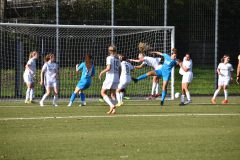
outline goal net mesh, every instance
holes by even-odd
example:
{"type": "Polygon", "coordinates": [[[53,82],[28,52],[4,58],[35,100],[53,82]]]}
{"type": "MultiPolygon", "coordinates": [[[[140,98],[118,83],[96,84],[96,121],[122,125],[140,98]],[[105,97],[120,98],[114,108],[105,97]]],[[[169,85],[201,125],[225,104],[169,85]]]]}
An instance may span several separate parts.
{"type": "MultiPolygon", "coordinates": [[[[95,98],[100,97],[100,92],[103,81],[98,79],[98,75],[102,69],[106,68],[106,58],[108,55],[108,47],[112,41],[112,31],[114,31],[114,43],[117,48],[117,52],[125,55],[130,59],[137,59],[139,53],[138,48],[139,41],[149,44],[154,51],[166,51],[166,53],[170,53],[171,49],[174,45],[174,27],[127,27],[87,26],[74,26],[34,25],[0,24],[0,31],[1,68],[0,73],[0,99],[20,98],[25,97],[26,87],[23,81],[23,74],[27,60],[28,62],[29,52],[35,50],[39,52],[39,57],[37,61],[37,71],[35,85],[35,97],[41,97],[44,92],[44,88],[39,85],[41,67],[44,63],[44,56],[49,53],[55,54],[59,68],[60,77],[59,82],[59,98],[69,98],[82,74],[76,73],[75,66],[83,61],[85,54],[90,53],[93,57],[94,64],[96,69],[96,74],[93,79],[91,87],[85,91],[88,98],[95,98]],[[58,27],[58,46],[56,40],[56,32],[58,27]]],[[[143,97],[148,95],[151,93],[152,81],[151,77],[136,84],[131,83],[127,89],[126,95],[133,97],[143,97]]],[[[149,66],[131,73],[134,78],[145,72],[152,70],[149,66]]],[[[171,95],[171,85],[168,86],[168,95],[171,95]]],[[[160,86],[159,91],[161,91],[161,79],[160,82],[160,86]]],[[[146,56],[152,56],[148,52],[146,56]]],[[[131,63],[134,65],[141,65],[136,63],[131,63]]]]}

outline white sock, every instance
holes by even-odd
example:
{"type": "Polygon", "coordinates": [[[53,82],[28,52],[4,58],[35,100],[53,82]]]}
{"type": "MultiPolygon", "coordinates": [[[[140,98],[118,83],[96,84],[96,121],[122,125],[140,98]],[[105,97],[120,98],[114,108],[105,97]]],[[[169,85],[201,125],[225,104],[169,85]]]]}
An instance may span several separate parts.
{"type": "Polygon", "coordinates": [[[116,96],[118,103],[121,103],[121,97],[119,92],[116,92],[116,96]]]}
{"type": "Polygon", "coordinates": [[[216,97],[220,91],[221,90],[217,89],[214,94],[213,99],[216,99],[216,97]]]}
{"type": "Polygon", "coordinates": [[[111,101],[107,95],[106,95],[104,96],[103,97],[103,98],[107,104],[111,107],[114,107],[113,103],[111,101]]]}
{"type": "Polygon", "coordinates": [[[181,102],[184,103],[185,99],[185,95],[182,94],[181,97],[181,102]]]}
{"type": "Polygon", "coordinates": [[[156,83],[155,92],[157,94],[159,94],[159,83],[156,83]]]}
{"type": "Polygon", "coordinates": [[[120,96],[121,104],[123,102],[124,92],[120,92],[120,96]]]}
{"type": "Polygon", "coordinates": [[[30,101],[32,101],[33,100],[34,90],[32,87],[30,90],[30,101]]]}
{"type": "Polygon", "coordinates": [[[187,100],[190,101],[191,100],[190,93],[188,90],[186,93],[187,100]]]}
{"type": "Polygon", "coordinates": [[[48,96],[47,93],[45,93],[42,98],[41,101],[41,102],[45,102],[44,101],[47,97],[48,96]]]}
{"type": "Polygon", "coordinates": [[[56,95],[54,95],[53,100],[53,104],[56,104],[56,102],[58,98],[58,96],[56,95]]]}
{"type": "Polygon", "coordinates": [[[32,89],[28,88],[26,92],[26,100],[28,100],[30,96],[30,90],[32,89]]]}
{"type": "Polygon", "coordinates": [[[151,95],[154,95],[155,93],[156,83],[154,81],[152,84],[152,88],[151,95]]]}
{"type": "Polygon", "coordinates": [[[226,101],[228,96],[228,91],[226,90],[224,90],[224,95],[226,101]]]}

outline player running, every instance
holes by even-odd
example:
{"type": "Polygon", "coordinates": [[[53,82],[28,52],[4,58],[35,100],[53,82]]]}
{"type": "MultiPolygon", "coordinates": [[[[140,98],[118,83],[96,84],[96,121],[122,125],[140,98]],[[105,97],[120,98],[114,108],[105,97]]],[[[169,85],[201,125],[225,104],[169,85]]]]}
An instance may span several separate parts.
{"type": "Polygon", "coordinates": [[[189,85],[191,82],[193,78],[192,65],[192,61],[189,54],[187,53],[183,59],[182,66],[180,68],[179,72],[182,76],[182,90],[181,101],[180,105],[183,105],[188,104],[192,102],[191,99],[190,93],[188,89],[189,85]],[[185,94],[187,98],[187,99],[186,103],[185,101],[185,94]]]}
{"type": "MultiPolygon", "coordinates": [[[[161,62],[161,58],[159,57],[152,57],[146,56],[144,52],[146,52],[150,47],[145,43],[140,42],[139,45],[139,50],[140,52],[138,56],[138,59],[129,59],[130,62],[142,62],[142,64],[138,66],[136,66],[133,68],[139,69],[143,68],[145,66],[149,66],[154,68],[154,70],[157,70],[161,68],[162,66],[160,62],[161,62]]],[[[145,99],[150,99],[148,100],[154,99],[159,96],[159,77],[155,76],[153,76],[153,80],[152,87],[151,95],[145,99]]]]}
{"type": "Polygon", "coordinates": [[[162,77],[163,81],[162,88],[162,92],[161,103],[159,104],[163,105],[164,103],[165,98],[167,93],[167,86],[171,76],[171,71],[174,66],[179,65],[181,66],[183,64],[176,59],[177,55],[177,51],[174,47],[172,50],[171,56],[165,53],[159,52],[150,52],[164,57],[164,61],[162,67],[160,69],[156,70],[150,71],[147,73],[142,75],[135,79],[134,77],[133,80],[135,82],[137,82],[146,78],[149,76],[155,76],[162,77]]]}
{"type": "Polygon", "coordinates": [[[53,88],[54,94],[53,102],[52,105],[56,107],[58,106],[56,102],[58,97],[58,65],[53,61],[55,61],[55,57],[54,54],[47,54],[45,58],[45,63],[42,68],[41,73],[41,79],[40,84],[45,86],[46,90],[46,92],[43,96],[39,103],[41,107],[44,106],[44,101],[50,93],[52,87],[53,88]]]}
{"type": "Polygon", "coordinates": [[[31,51],[29,55],[29,59],[26,65],[25,66],[25,70],[23,76],[24,82],[26,83],[27,89],[26,94],[25,103],[31,103],[33,102],[34,88],[34,80],[36,72],[36,60],[38,57],[38,52],[34,51],[31,51]]]}
{"type": "Polygon", "coordinates": [[[118,103],[116,106],[118,107],[124,104],[123,103],[124,92],[127,86],[130,84],[131,80],[131,71],[135,68],[131,65],[132,64],[126,61],[126,57],[122,55],[120,55],[119,58],[121,61],[121,68],[120,83],[119,82],[118,87],[116,91],[116,95],[118,103]]]}
{"type": "Polygon", "coordinates": [[[90,87],[92,80],[92,78],[95,74],[95,69],[93,64],[91,60],[92,58],[90,54],[86,54],[85,57],[85,62],[83,62],[79,65],[78,63],[76,66],[76,72],[80,71],[81,69],[82,73],[81,78],[78,83],[75,89],[70,98],[70,102],[69,102],[68,106],[71,107],[75,99],[77,94],[80,93],[81,103],[79,106],[85,106],[86,104],[85,97],[85,93],[84,95],[83,91],[90,87]]]}
{"type": "Polygon", "coordinates": [[[230,81],[234,80],[233,79],[232,77],[233,69],[232,65],[229,63],[230,59],[229,55],[224,55],[222,59],[221,58],[221,63],[219,64],[217,69],[218,77],[218,88],[214,93],[213,98],[212,96],[211,102],[212,104],[216,104],[216,98],[222,87],[224,91],[224,97],[225,97],[223,101],[222,100],[222,104],[227,104],[228,102],[228,93],[227,89],[230,81]]]}
{"type": "Polygon", "coordinates": [[[112,114],[116,113],[115,109],[116,107],[114,103],[110,99],[107,94],[107,90],[110,90],[111,98],[114,102],[116,100],[115,94],[118,86],[119,80],[119,76],[120,62],[116,54],[116,47],[114,46],[110,46],[108,49],[109,55],[106,59],[106,68],[100,72],[99,77],[100,81],[103,74],[106,73],[106,76],[102,86],[101,93],[102,96],[105,101],[110,107],[109,111],[106,113],[111,114],[112,114]]]}

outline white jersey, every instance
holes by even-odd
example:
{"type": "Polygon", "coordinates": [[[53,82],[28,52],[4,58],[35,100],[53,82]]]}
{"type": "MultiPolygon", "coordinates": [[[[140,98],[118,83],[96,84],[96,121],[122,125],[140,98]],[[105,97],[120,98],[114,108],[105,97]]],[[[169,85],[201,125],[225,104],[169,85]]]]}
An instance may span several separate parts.
{"type": "Polygon", "coordinates": [[[134,68],[131,63],[124,61],[122,61],[121,64],[121,69],[120,82],[127,82],[131,81],[131,70],[135,69],[134,68]]]}
{"type": "Polygon", "coordinates": [[[233,70],[233,68],[231,64],[230,63],[224,64],[225,63],[220,63],[218,66],[218,70],[219,68],[221,75],[220,73],[219,78],[223,78],[230,79],[231,77],[231,73],[233,70]]]}
{"type": "Polygon", "coordinates": [[[30,71],[27,67],[25,70],[24,74],[29,75],[35,75],[36,71],[36,59],[34,58],[30,58],[32,59],[29,59],[26,65],[28,65],[30,69],[30,71]]]}
{"type": "Polygon", "coordinates": [[[118,84],[119,80],[119,75],[120,61],[119,59],[112,55],[111,55],[107,57],[106,61],[106,65],[110,65],[110,69],[107,73],[106,71],[106,77],[105,79],[112,82],[117,82],[118,84]]]}
{"type": "Polygon", "coordinates": [[[42,68],[42,72],[43,71],[45,76],[43,77],[45,77],[45,81],[48,82],[55,82],[57,81],[58,65],[55,63],[46,62],[43,66],[42,68]]]}
{"type": "Polygon", "coordinates": [[[144,64],[148,66],[155,68],[153,69],[158,69],[160,64],[161,58],[159,57],[156,58],[152,57],[146,56],[145,55],[144,60],[142,64],[144,64]]]}
{"type": "Polygon", "coordinates": [[[183,67],[180,68],[179,73],[182,75],[187,74],[191,72],[192,72],[192,66],[193,66],[191,58],[188,62],[184,56],[184,58],[182,64],[182,66],[188,69],[188,71],[186,72],[181,68],[183,67]]]}

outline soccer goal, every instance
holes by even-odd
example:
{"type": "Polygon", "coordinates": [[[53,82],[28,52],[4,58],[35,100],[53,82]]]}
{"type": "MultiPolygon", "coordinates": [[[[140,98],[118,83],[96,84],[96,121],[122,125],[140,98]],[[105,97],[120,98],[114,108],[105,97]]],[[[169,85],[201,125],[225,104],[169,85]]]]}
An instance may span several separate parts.
{"type": "MultiPolygon", "coordinates": [[[[103,81],[98,79],[98,74],[106,65],[106,58],[108,54],[108,47],[112,42],[117,48],[117,52],[123,54],[132,59],[138,57],[138,46],[139,42],[144,42],[151,46],[151,50],[158,51],[165,51],[169,54],[174,46],[174,27],[151,26],[99,26],[77,25],[58,25],[36,24],[2,23],[0,23],[0,48],[1,52],[0,89],[0,96],[1,100],[12,98],[21,98],[25,96],[26,88],[23,82],[23,77],[24,67],[28,59],[29,52],[34,50],[38,51],[40,56],[37,61],[37,71],[35,87],[35,97],[41,97],[45,89],[39,85],[40,74],[40,70],[44,62],[44,56],[48,53],[52,53],[56,55],[59,66],[60,77],[59,82],[60,93],[59,97],[64,98],[68,98],[74,89],[81,75],[75,72],[75,65],[83,61],[84,55],[88,53],[92,54],[94,59],[94,63],[96,70],[96,76],[94,77],[92,85],[86,92],[87,98],[95,98],[99,97],[101,88],[103,81]]],[[[126,93],[128,96],[141,97],[148,95],[151,91],[152,78],[149,78],[136,84],[132,83],[128,88],[126,93]]],[[[172,75],[171,84],[168,89],[168,95],[170,99],[174,99],[174,69],[172,75]]],[[[153,69],[146,66],[144,69],[134,71],[132,75],[134,77],[153,69]]],[[[149,52],[147,56],[152,56],[149,52]]],[[[133,63],[134,66],[139,64],[133,63]]]]}

